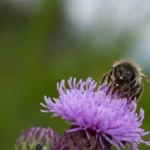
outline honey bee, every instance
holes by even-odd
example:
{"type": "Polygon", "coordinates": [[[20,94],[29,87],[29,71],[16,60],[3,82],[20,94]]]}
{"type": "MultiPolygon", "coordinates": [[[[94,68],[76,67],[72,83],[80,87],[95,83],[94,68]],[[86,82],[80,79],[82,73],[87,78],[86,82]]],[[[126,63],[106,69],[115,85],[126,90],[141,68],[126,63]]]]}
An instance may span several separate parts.
{"type": "Polygon", "coordinates": [[[150,81],[150,79],[141,72],[142,71],[141,67],[131,60],[125,59],[121,59],[123,60],[117,61],[109,68],[109,69],[108,73],[105,74],[102,79],[101,84],[102,85],[105,81],[106,83],[107,84],[103,86],[108,86],[109,84],[109,87],[106,93],[106,96],[111,90],[112,94],[111,92],[112,96],[117,89],[118,92],[118,96],[121,98],[126,98],[131,101],[135,99],[136,97],[136,101],[138,99],[142,92],[144,87],[142,83],[141,82],[142,78],[147,79],[145,80],[150,81]]]}

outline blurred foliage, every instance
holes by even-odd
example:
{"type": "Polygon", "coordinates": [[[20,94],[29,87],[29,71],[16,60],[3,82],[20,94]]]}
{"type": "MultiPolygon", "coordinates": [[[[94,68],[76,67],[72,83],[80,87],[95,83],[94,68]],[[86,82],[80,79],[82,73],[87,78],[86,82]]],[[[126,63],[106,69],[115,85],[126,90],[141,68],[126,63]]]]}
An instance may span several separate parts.
{"type": "MultiPolygon", "coordinates": [[[[21,15],[15,8],[0,2],[0,17],[1,21],[0,28],[0,50],[1,48],[0,63],[1,67],[0,74],[1,78],[0,79],[1,102],[0,115],[1,120],[0,127],[0,132],[1,150],[12,150],[17,139],[23,131],[32,126],[39,126],[50,127],[62,134],[68,126],[64,121],[59,118],[50,118],[50,114],[46,114],[40,113],[40,102],[43,102],[43,95],[54,97],[58,96],[56,89],[56,82],[66,79],[67,80],[70,76],[85,79],[90,76],[99,82],[103,74],[112,63],[115,60],[121,58],[125,51],[129,49],[133,42],[129,33],[122,34],[110,47],[95,47],[91,46],[91,37],[87,36],[84,40],[75,38],[67,32],[67,25],[65,26],[63,13],[62,12],[60,0],[47,0],[43,6],[37,14],[31,17],[32,16],[21,15]]],[[[138,104],[146,110],[144,126],[145,130],[150,130],[149,124],[150,122],[149,117],[150,113],[148,96],[150,96],[148,89],[149,84],[145,83],[145,90],[142,99],[138,104]]],[[[148,150],[148,147],[141,145],[140,149],[148,150]]],[[[147,139],[150,139],[150,135],[147,139]]]]}

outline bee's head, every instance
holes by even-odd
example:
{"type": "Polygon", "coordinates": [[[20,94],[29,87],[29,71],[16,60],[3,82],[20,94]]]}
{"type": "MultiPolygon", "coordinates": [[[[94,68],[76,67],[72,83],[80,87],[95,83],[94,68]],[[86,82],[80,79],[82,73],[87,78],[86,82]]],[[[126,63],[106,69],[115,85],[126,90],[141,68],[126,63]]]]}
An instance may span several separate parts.
{"type": "Polygon", "coordinates": [[[120,64],[114,68],[114,75],[117,83],[120,84],[128,83],[132,81],[135,77],[135,74],[136,70],[135,69],[131,64],[127,63],[124,63],[120,64]]]}

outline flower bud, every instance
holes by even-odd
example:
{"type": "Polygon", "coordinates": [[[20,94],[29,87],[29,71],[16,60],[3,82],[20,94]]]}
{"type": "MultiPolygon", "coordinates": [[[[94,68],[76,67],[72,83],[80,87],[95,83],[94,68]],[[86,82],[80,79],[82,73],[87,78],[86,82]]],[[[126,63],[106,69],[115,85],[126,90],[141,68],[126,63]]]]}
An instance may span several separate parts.
{"type": "Polygon", "coordinates": [[[32,127],[34,128],[30,128],[21,135],[17,141],[16,146],[16,150],[51,150],[56,142],[58,142],[59,144],[60,137],[57,133],[50,128],[46,128],[48,129],[41,127],[32,127]]]}

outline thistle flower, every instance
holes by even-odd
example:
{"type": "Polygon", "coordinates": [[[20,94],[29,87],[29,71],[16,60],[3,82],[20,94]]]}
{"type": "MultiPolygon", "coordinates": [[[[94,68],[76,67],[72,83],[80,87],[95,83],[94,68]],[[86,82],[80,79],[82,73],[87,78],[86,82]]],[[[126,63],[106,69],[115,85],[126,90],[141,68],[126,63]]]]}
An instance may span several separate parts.
{"type": "Polygon", "coordinates": [[[48,129],[41,127],[35,127],[31,128],[26,131],[21,135],[16,144],[16,150],[51,150],[56,142],[59,142],[60,138],[60,136],[54,131],[50,128],[46,128],[48,129]]]}
{"type": "MultiPolygon", "coordinates": [[[[48,97],[44,97],[46,105],[41,103],[42,106],[46,108],[46,110],[42,110],[42,112],[53,112],[54,117],[60,116],[62,119],[66,120],[68,124],[72,127],[68,130],[67,130],[62,142],[64,144],[66,138],[66,147],[68,146],[69,138],[72,139],[70,143],[73,141],[78,141],[71,145],[76,145],[81,148],[81,141],[84,141],[84,145],[88,150],[92,145],[91,140],[94,136],[94,142],[100,145],[95,145],[101,149],[110,149],[109,145],[113,145],[119,150],[121,148],[132,147],[133,150],[137,150],[138,145],[141,143],[148,145],[150,145],[150,142],[144,141],[141,137],[146,135],[150,132],[146,132],[140,127],[144,118],[144,111],[141,107],[139,114],[136,113],[137,106],[136,102],[132,101],[129,105],[126,99],[122,99],[118,97],[117,93],[115,93],[113,98],[110,94],[106,96],[106,92],[109,87],[102,88],[99,85],[97,89],[96,88],[97,83],[91,78],[89,78],[85,81],[80,80],[77,84],[75,79],[70,78],[68,81],[69,88],[66,88],[64,79],[61,83],[57,83],[57,89],[59,94],[59,98],[54,98],[54,102],[48,97]],[[78,140],[75,138],[78,137],[78,140]]],[[[61,142],[60,145],[61,148],[61,142]]]]}

